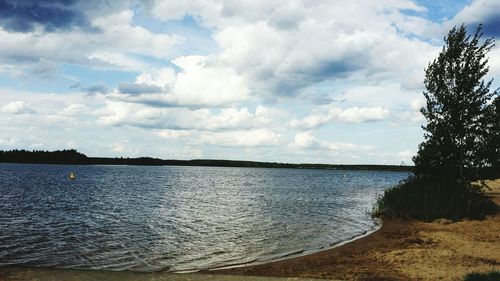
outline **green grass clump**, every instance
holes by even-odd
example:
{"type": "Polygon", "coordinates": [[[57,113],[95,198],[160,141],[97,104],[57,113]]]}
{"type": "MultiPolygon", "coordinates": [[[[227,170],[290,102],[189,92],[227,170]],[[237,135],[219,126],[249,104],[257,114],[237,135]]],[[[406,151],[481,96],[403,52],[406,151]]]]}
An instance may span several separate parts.
{"type": "Polygon", "coordinates": [[[382,216],[408,218],[429,221],[440,218],[445,218],[453,220],[465,218],[476,219],[483,219],[486,215],[496,213],[499,207],[479,191],[478,187],[467,182],[455,180],[453,181],[420,176],[421,177],[411,176],[397,186],[387,189],[381,197],[377,201],[372,214],[375,216],[382,216]]]}
{"type": "Polygon", "coordinates": [[[464,279],[464,281],[499,281],[500,279],[500,271],[490,271],[492,272],[483,273],[479,273],[475,272],[467,274],[464,279]]]}

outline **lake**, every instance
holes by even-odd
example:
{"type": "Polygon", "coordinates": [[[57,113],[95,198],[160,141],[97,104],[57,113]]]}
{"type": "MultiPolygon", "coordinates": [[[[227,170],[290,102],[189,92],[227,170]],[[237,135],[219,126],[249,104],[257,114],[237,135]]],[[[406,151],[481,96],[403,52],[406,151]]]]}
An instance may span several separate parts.
{"type": "Polygon", "coordinates": [[[384,189],[396,184],[409,175],[405,172],[353,171],[303,169],[226,168],[218,167],[146,166],[115,166],[93,165],[89,166],[22,164],[0,164],[0,266],[9,265],[141,271],[190,271],[234,265],[264,262],[319,251],[378,228],[377,224],[369,215],[373,204],[384,189]],[[70,172],[76,173],[76,179],[70,180],[68,176],[70,172]]]}

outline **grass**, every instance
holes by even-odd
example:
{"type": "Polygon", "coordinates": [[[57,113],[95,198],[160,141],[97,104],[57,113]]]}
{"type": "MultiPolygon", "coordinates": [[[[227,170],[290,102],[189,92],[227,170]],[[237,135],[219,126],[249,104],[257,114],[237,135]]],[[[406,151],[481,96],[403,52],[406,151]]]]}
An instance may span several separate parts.
{"type": "Polygon", "coordinates": [[[495,271],[495,270],[490,272],[484,273],[479,273],[475,272],[467,274],[464,279],[464,281],[496,281],[500,280],[500,271],[495,271]]]}
{"type": "Polygon", "coordinates": [[[476,219],[482,219],[487,215],[492,214],[498,211],[498,206],[480,192],[478,186],[465,182],[434,179],[429,177],[421,177],[411,176],[397,186],[387,189],[381,197],[377,201],[372,212],[373,216],[382,216],[408,218],[429,221],[440,218],[444,218],[454,220],[465,218],[476,219]]]}

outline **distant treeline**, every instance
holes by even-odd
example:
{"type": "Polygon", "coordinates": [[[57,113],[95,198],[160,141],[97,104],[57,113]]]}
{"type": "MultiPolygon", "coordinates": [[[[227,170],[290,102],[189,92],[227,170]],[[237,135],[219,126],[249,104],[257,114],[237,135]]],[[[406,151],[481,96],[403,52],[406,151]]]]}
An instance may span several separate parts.
{"type": "Polygon", "coordinates": [[[122,158],[89,157],[73,149],[70,150],[46,151],[33,150],[35,151],[20,150],[0,151],[0,162],[7,163],[27,163],[50,164],[64,164],[87,165],[138,165],[159,166],[163,165],[186,166],[205,166],[228,167],[245,167],[268,168],[286,168],[309,169],[325,169],[348,170],[367,170],[390,171],[406,171],[411,172],[414,166],[392,165],[344,165],[322,164],[298,164],[288,163],[266,162],[227,160],[202,159],[186,160],[166,160],[148,157],[130,158],[122,158]]]}

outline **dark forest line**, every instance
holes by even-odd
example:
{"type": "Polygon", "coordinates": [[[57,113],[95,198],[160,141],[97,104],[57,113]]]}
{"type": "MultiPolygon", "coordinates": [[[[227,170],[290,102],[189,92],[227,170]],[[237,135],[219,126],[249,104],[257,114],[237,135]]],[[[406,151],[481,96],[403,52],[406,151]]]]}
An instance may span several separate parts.
{"type": "Polygon", "coordinates": [[[31,151],[25,150],[16,150],[4,151],[0,150],[0,163],[24,163],[47,164],[97,165],[133,165],[156,166],[170,165],[175,166],[203,166],[226,167],[244,167],[267,168],[286,168],[309,169],[355,170],[401,171],[405,171],[409,172],[413,171],[413,166],[393,165],[353,165],[331,164],[315,164],[303,163],[299,164],[291,163],[264,162],[252,161],[226,160],[204,159],[183,160],[163,159],[149,157],[125,158],[89,157],[73,149],[68,150],[46,151],[35,150],[31,151]]]}

